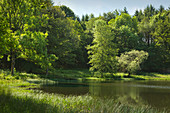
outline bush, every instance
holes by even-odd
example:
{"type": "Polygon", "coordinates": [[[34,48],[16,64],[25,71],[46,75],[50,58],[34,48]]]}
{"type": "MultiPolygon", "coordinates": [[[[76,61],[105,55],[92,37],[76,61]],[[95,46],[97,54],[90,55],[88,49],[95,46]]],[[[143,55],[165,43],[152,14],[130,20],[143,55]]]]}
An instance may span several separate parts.
{"type": "Polygon", "coordinates": [[[141,69],[140,66],[140,64],[144,62],[144,59],[145,61],[148,57],[148,53],[143,51],[133,50],[132,51],[126,52],[120,55],[122,56],[118,57],[118,60],[120,68],[121,71],[128,72],[129,74],[129,75],[133,73],[135,73],[139,70],[141,69]]]}

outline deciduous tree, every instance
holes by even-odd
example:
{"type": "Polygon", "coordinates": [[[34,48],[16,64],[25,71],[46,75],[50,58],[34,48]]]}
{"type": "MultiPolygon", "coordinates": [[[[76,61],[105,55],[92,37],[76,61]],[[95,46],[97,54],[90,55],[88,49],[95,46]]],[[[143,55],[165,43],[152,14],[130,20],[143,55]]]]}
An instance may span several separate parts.
{"type": "Polygon", "coordinates": [[[143,51],[141,51],[133,50],[128,52],[122,53],[120,57],[118,57],[118,60],[121,71],[126,72],[128,72],[128,76],[130,76],[130,74],[132,74],[136,72],[141,69],[141,63],[148,58],[148,53],[143,51]]]}
{"type": "Polygon", "coordinates": [[[116,70],[116,57],[118,50],[116,47],[115,43],[113,42],[114,38],[115,38],[113,33],[112,32],[111,27],[108,26],[104,20],[100,20],[100,19],[96,21],[95,21],[94,38],[94,39],[91,46],[90,44],[88,47],[87,46],[90,61],[89,62],[90,66],[91,64],[90,70],[93,71],[98,71],[103,75],[102,73],[105,72],[115,72],[116,70]]]}

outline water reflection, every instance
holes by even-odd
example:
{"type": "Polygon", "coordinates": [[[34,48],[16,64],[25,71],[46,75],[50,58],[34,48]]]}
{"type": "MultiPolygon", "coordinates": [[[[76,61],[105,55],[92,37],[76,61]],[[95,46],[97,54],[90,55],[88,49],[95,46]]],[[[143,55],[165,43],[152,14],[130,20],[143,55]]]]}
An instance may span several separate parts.
{"type": "Polygon", "coordinates": [[[71,83],[60,83],[52,85],[43,85],[41,88],[43,91],[51,93],[57,93],[67,95],[82,95],[89,94],[92,96],[103,98],[113,98],[118,101],[122,103],[136,104],[139,105],[149,105],[153,107],[159,108],[161,109],[166,108],[170,109],[170,82],[149,81],[135,81],[131,82],[114,81],[109,83],[95,82],[84,82],[80,83],[76,82],[71,83]]]}
{"type": "Polygon", "coordinates": [[[44,85],[40,87],[42,88],[39,88],[45,92],[52,93],[54,93],[68,95],[84,95],[88,93],[89,93],[89,86],[85,84],[71,83],[56,83],[58,84],[54,84],[44,85]]]}

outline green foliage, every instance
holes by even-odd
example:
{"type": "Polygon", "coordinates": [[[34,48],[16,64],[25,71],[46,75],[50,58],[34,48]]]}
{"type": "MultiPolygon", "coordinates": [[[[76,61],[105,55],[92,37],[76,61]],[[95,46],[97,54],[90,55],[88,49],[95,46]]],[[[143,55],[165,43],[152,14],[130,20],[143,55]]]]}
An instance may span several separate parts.
{"type": "Polygon", "coordinates": [[[123,53],[119,58],[118,56],[118,60],[120,67],[120,69],[125,72],[126,70],[129,74],[134,73],[141,69],[140,66],[142,62],[148,58],[148,53],[143,51],[131,50],[133,51],[123,53]]]}
{"type": "Polygon", "coordinates": [[[121,15],[115,17],[117,18],[110,20],[109,24],[112,25],[117,28],[122,27],[120,26],[125,25],[129,27],[130,27],[133,32],[136,31],[137,31],[137,22],[135,17],[131,17],[130,15],[126,13],[122,13],[121,15]]]}
{"type": "Polygon", "coordinates": [[[111,27],[107,26],[105,21],[101,20],[97,20],[98,21],[95,21],[94,37],[95,37],[91,46],[90,45],[87,47],[90,60],[89,63],[92,67],[90,67],[91,72],[92,71],[96,71],[96,70],[100,72],[100,73],[107,72],[115,72],[116,68],[116,57],[118,50],[113,42],[114,38],[115,38],[114,35],[111,30],[111,27]]]}
{"type": "Polygon", "coordinates": [[[153,17],[152,22],[153,20],[155,25],[155,29],[152,33],[153,37],[154,37],[155,47],[156,48],[162,52],[160,53],[157,54],[157,58],[162,59],[158,61],[163,63],[160,64],[162,64],[162,68],[168,68],[170,63],[170,15],[170,11],[165,11],[163,12],[158,14],[153,17]]]}
{"type": "Polygon", "coordinates": [[[22,49],[23,47],[21,55],[18,57],[22,58],[32,61],[40,65],[43,69],[47,69],[46,68],[51,66],[51,62],[54,62],[57,58],[56,56],[52,54],[48,54],[47,51],[47,41],[46,39],[48,35],[46,32],[45,34],[41,32],[34,32],[26,31],[25,33],[21,35],[21,37],[22,41],[21,39],[22,49]]]}
{"type": "Polygon", "coordinates": [[[64,19],[58,18],[54,19],[50,18],[50,24],[49,22],[50,27],[48,29],[49,33],[48,40],[48,51],[50,54],[54,54],[59,58],[57,62],[57,65],[60,66],[74,65],[76,61],[76,54],[74,53],[79,47],[80,42],[80,38],[81,34],[80,35],[81,30],[81,26],[78,22],[67,18],[68,19],[64,19]]]}
{"type": "Polygon", "coordinates": [[[21,58],[31,63],[35,63],[43,68],[43,71],[53,67],[62,68],[88,67],[87,62],[91,65],[91,70],[97,70],[101,72],[115,71],[116,65],[115,56],[134,49],[147,51],[150,55],[147,61],[143,66],[145,71],[159,71],[168,70],[170,62],[170,55],[169,22],[169,9],[166,9],[161,5],[159,9],[154,8],[152,5],[148,5],[144,10],[136,10],[134,16],[129,15],[126,7],[122,10],[116,10],[112,12],[104,13],[98,17],[94,17],[94,14],[89,15],[87,14],[82,16],[81,21],[69,7],[63,5],[61,6],[53,6],[52,0],[0,0],[0,62],[2,67],[9,67],[7,63],[11,63],[11,74],[14,74],[15,62],[17,59],[22,62],[21,58]],[[89,63],[88,54],[89,53],[90,62],[89,63]]]}
{"type": "MultiPolygon", "coordinates": [[[[7,21],[3,23],[7,23],[8,32],[4,33],[3,35],[3,39],[5,46],[5,53],[3,53],[11,56],[11,74],[13,75],[14,73],[15,59],[21,57],[27,59],[29,58],[36,62],[40,60],[42,61],[42,57],[47,56],[47,54],[47,49],[45,49],[46,45],[47,45],[45,37],[42,33],[38,32],[41,31],[39,29],[46,26],[47,24],[47,19],[46,15],[43,15],[40,13],[45,6],[46,8],[45,1],[41,0],[41,1],[18,0],[12,1],[14,0],[5,0],[1,1],[0,6],[2,10],[0,11],[2,15],[7,21]],[[42,53],[45,52],[46,52],[46,53],[42,53]]],[[[50,1],[46,1],[46,3],[50,3],[50,1]]]]}
{"type": "Polygon", "coordinates": [[[69,7],[63,5],[59,7],[63,10],[61,11],[64,11],[66,15],[66,17],[70,17],[74,20],[75,20],[75,16],[76,17],[74,13],[69,7]]]}
{"type": "Polygon", "coordinates": [[[154,20],[156,21],[157,20],[154,34],[155,38],[156,45],[159,46],[160,46],[166,49],[166,50],[170,50],[170,11],[164,11],[164,12],[159,14],[155,16],[154,20]]]}
{"type": "Polygon", "coordinates": [[[0,12],[0,22],[1,20],[0,25],[0,52],[1,50],[0,54],[0,58],[2,58],[4,53],[6,53],[7,47],[6,45],[7,43],[6,37],[10,37],[8,35],[10,34],[7,32],[11,32],[10,31],[7,26],[7,22],[3,17],[2,12],[0,12]]]}
{"type": "Polygon", "coordinates": [[[140,21],[141,23],[142,18],[143,20],[144,15],[142,11],[143,10],[138,10],[140,11],[136,10],[134,16],[136,16],[136,17],[139,23],[140,21]]]}
{"type": "Polygon", "coordinates": [[[116,37],[114,41],[116,44],[117,42],[118,47],[120,51],[120,53],[122,53],[129,50],[134,49],[136,49],[138,44],[139,44],[139,39],[137,33],[138,30],[137,25],[137,19],[135,17],[131,17],[130,15],[126,13],[122,13],[121,15],[117,16],[116,17],[116,18],[109,21],[108,24],[113,27],[112,28],[114,32],[116,37]]]}
{"type": "Polygon", "coordinates": [[[153,32],[154,27],[154,23],[150,22],[149,18],[143,18],[139,25],[138,24],[139,28],[139,32],[142,33],[143,38],[142,36],[143,39],[142,39],[145,43],[147,46],[152,46],[150,45],[154,42],[153,41],[152,37],[151,32],[153,32]]]}
{"type": "Polygon", "coordinates": [[[144,10],[144,16],[149,18],[156,14],[157,12],[155,8],[154,9],[153,4],[152,6],[151,4],[147,6],[144,10]]]}
{"type": "Polygon", "coordinates": [[[55,18],[53,19],[60,18],[64,19],[66,16],[65,12],[63,11],[62,10],[59,6],[50,6],[52,7],[48,7],[50,8],[44,11],[45,14],[48,14],[49,18],[55,18]]]}
{"type": "Polygon", "coordinates": [[[116,15],[115,16],[114,12],[109,12],[107,13],[103,13],[103,17],[105,18],[107,22],[111,20],[111,19],[115,19],[116,15]]]}
{"type": "Polygon", "coordinates": [[[169,28],[170,28],[168,22],[169,24],[168,13],[170,11],[165,11],[154,15],[151,17],[146,17],[142,19],[141,23],[139,23],[139,32],[143,34],[141,37],[141,45],[143,41],[143,49],[149,53],[150,55],[147,61],[144,66],[146,71],[155,71],[160,72],[164,70],[164,69],[168,69],[169,65],[169,57],[167,56],[170,56],[169,53],[169,44],[168,40],[169,28]]]}

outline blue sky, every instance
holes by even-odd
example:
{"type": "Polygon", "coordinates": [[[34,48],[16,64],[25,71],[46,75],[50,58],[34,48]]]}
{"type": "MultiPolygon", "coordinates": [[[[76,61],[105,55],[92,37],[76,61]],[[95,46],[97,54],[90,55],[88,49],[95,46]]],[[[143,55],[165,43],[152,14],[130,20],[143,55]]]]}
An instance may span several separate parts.
{"type": "Polygon", "coordinates": [[[148,4],[152,4],[155,8],[159,8],[160,5],[162,5],[166,8],[170,7],[170,0],[53,0],[55,6],[56,5],[65,5],[71,8],[74,12],[74,13],[80,17],[84,14],[89,14],[93,13],[95,16],[99,16],[99,14],[103,14],[104,12],[106,13],[110,11],[114,11],[116,9],[124,9],[122,8],[126,7],[128,11],[131,15],[133,15],[136,9],[142,9],[142,10],[147,7],[148,4]]]}

